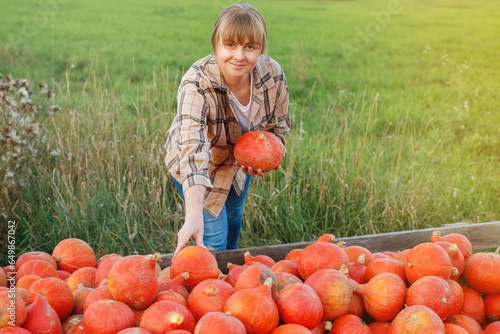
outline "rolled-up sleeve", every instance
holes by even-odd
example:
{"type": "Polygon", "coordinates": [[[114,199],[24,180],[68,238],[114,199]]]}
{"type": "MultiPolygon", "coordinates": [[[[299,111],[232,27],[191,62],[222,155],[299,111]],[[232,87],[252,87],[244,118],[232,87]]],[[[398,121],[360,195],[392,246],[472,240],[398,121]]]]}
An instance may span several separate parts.
{"type": "Polygon", "coordinates": [[[212,187],[209,175],[210,158],[211,154],[210,147],[210,141],[207,135],[207,115],[209,107],[206,96],[202,90],[196,89],[194,84],[187,83],[180,87],[177,98],[178,102],[178,111],[175,120],[177,131],[176,142],[171,144],[176,145],[178,156],[178,169],[180,176],[180,180],[184,191],[191,186],[196,184],[200,184],[210,188],[212,187]]]}
{"type": "Polygon", "coordinates": [[[289,93],[287,84],[285,76],[283,71],[281,69],[281,72],[276,80],[278,84],[276,101],[275,106],[274,113],[278,120],[277,124],[272,128],[271,127],[270,132],[274,133],[281,141],[285,150],[286,150],[286,142],[284,136],[291,128],[291,124],[289,108],[289,93]]]}

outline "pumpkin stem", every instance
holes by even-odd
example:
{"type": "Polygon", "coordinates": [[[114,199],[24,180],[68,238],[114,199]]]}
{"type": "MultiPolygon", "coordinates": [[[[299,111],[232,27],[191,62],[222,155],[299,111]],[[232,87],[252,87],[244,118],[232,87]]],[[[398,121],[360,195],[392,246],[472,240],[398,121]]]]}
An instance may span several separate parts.
{"type": "Polygon", "coordinates": [[[339,270],[342,273],[346,275],[349,273],[348,267],[344,264],[342,264],[339,270]]]}
{"type": "Polygon", "coordinates": [[[458,246],[456,244],[452,244],[449,248],[450,251],[455,252],[459,250],[458,246]]]}
{"type": "Polygon", "coordinates": [[[495,252],[496,254],[500,254],[500,247],[498,247],[495,252]]]}
{"type": "Polygon", "coordinates": [[[452,275],[455,276],[459,274],[459,270],[455,267],[453,267],[452,271],[452,275]]]}
{"type": "Polygon", "coordinates": [[[439,230],[435,230],[432,234],[432,235],[437,236],[441,236],[441,232],[439,230]]]}
{"type": "Polygon", "coordinates": [[[190,278],[190,276],[188,272],[183,272],[185,273],[181,273],[180,275],[184,280],[188,280],[186,279],[190,278]]]}
{"type": "Polygon", "coordinates": [[[147,259],[149,260],[150,259],[153,261],[157,262],[161,261],[161,254],[159,253],[156,253],[148,255],[147,259]]]}
{"type": "Polygon", "coordinates": [[[366,254],[363,253],[358,257],[357,262],[363,265],[365,265],[365,262],[366,254]]]}
{"type": "Polygon", "coordinates": [[[317,242],[332,242],[336,241],[335,236],[332,234],[323,234],[318,238],[317,242]]]}
{"type": "Polygon", "coordinates": [[[221,272],[220,271],[219,277],[218,275],[217,279],[222,280],[223,279],[225,275],[221,272]]]}
{"type": "Polygon", "coordinates": [[[174,313],[169,316],[169,322],[172,324],[178,324],[176,325],[182,324],[183,320],[184,320],[182,316],[178,313],[174,313]]]}
{"type": "Polygon", "coordinates": [[[441,300],[442,305],[443,304],[446,304],[447,301],[446,297],[443,296],[441,300]]]}
{"type": "Polygon", "coordinates": [[[336,244],[340,247],[344,247],[346,244],[346,242],[345,241],[341,241],[336,244]]]}
{"type": "Polygon", "coordinates": [[[217,295],[217,291],[216,287],[212,286],[207,287],[204,291],[204,293],[205,295],[210,297],[211,296],[217,295]]]}
{"type": "Polygon", "coordinates": [[[228,262],[226,267],[227,267],[228,270],[233,264],[230,262],[228,262]]]}
{"type": "Polygon", "coordinates": [[[325,324],[324,329],[330,331],[332,328],[332,322],[328,321],[326,321],[325,324]]]}
{"type": "Polygon", "coordinates": [[[244,257],[251,256],[250,251],[249,253],[248,251],[244,253],[244,257]]]}
{"type": "Polygon", "coordinates": [[[268,279],[267,277],[263,285],[267,286],[270,289],[272,289],[273,284],[273,280],[272,277],[268,277],[268,279]]]}
{"type": "Polygon", "coordinates": [[[226,311],[225,314],[229,316],[231,316],[231,312],[230,311],[226,311]]]}
{"type": "Polygon", "coordinates": [[[73,318],[68,321],[71,325],[76,326],[82,323],[83,319],[79,317],[75,318],[73,318]]]}

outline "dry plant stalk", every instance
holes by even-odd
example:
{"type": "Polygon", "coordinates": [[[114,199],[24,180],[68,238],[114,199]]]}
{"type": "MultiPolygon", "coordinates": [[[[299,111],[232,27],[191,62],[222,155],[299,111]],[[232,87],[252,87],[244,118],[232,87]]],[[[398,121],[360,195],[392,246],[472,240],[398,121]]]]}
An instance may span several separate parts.
{"type": "Polygon", "coordinates": [[[35,96],[34,92],[29,90],[30,82],[26,79],[15,80],[10,74],[5,77],[0,72],[0,213],[3,217],[7,218],[14,208],[19,197],[19,189],[26,184],[27,179],[30,176],[39,152],[39,145],[46,141],[45,131],[50,121],[60,110],[59,106],[51,103],[56,93],[49,90],[47,85],[43,80],[39,84],[39,91],[40,97],[35,96]],[[31,99],[36,97],[39,105],[31,99]]]}

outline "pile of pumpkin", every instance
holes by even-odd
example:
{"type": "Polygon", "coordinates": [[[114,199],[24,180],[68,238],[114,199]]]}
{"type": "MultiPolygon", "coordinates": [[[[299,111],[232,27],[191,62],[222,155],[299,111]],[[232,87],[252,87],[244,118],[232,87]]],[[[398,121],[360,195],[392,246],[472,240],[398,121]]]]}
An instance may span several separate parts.
{"type": "Polygon", "coordinates": [[[465,236],[458,234],[441,235],[436,230],[428,242],[400,252],[371,253],[367,248],[336,244],[333,236],[326,234],[304,249],[294,249],[287,254],[286,259],[276,262],[268,256],[245,254],[244,265],[228,264],[228,275],[222,274],[213,255],[203,247],[188,246],[175,255],[170,266],[162,270],[157,263],[159,255],[105,255],[97,261],[93,249],[80,239],[67,239],[60,242],[50,255],[43,252],[27,252],[18,257],[14,269],[9,266],[0,269],[0,334],[11,333],[53,334],[66,333],[110,334],[115,333],[226,334],[375,333],[440,333],[453,334],[500,333],[500,253],[472,253],[472,245],[465,236]]]}

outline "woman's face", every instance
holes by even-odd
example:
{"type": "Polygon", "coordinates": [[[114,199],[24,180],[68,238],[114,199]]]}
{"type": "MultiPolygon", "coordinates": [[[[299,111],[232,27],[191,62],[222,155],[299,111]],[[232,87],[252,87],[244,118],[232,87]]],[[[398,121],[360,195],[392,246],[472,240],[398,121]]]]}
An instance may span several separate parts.
{"type": "Polygon", "coordinates": [[[222,41],[222,37],[218,42],[216,50],[217,60],[225,80],[228,82],[232,82],[242,80],[247,78],[247,74],[251,72],[255,66],[261,51],[258,44],[253,43],[247,38],[243,41],[222,41]]]}

